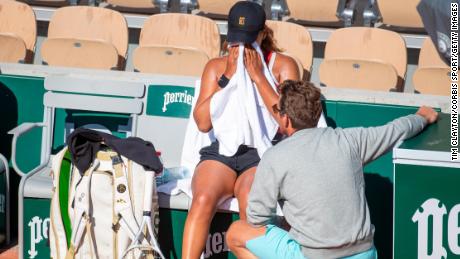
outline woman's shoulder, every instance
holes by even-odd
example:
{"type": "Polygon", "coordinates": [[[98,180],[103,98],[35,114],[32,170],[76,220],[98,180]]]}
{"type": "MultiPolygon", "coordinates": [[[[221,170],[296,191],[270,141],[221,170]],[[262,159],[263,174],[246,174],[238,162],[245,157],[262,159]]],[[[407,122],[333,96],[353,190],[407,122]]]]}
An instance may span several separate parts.
{"type": "Polygon", "coordinates": [[[226,63],[227,56],[220,56],[222,57],[218,57],[210,59],[207,63],[207,65],[217,66],[221,65],[225,65],[226,63]]]}
{"type": "Polygon", "coordinates": [[[210,59],[207,63],[205,68],[205,72],[206,70],[211,71],[220,71],[225,69],[226,63],[226,56],[222,57],[219,57],[210,59]]]}
{"type": "Polygon", "coordinates": [[[274,73],[281,74],[289,73],[289,71],[296,71],[300,72],[299,70],[302,66],[300,62],[299,62],[294,58],[285,54],[284,54],[277,52],[275,62],[273,68],[274,73]]]}
{"type": "Polygon", "coordinates": [[[278,52],[276,54],[275,65],[278,64],[283,66],[286,65],[295,65],[297,64],[295,59],[292,57],[288,55],[278,52]]]}

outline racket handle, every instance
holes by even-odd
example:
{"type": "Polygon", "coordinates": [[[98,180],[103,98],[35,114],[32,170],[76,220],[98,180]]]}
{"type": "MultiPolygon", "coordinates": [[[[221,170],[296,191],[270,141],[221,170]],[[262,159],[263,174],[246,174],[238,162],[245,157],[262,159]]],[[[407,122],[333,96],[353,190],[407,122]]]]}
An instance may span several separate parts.
{"type": "Polygon", "coordinates": [[[143,208],[144,212],[151,212],[152,204],[153,191],[155,191],[154,184],[155,175],[154,171],[145,171],[145,179],[144,195],[143,208]]]}

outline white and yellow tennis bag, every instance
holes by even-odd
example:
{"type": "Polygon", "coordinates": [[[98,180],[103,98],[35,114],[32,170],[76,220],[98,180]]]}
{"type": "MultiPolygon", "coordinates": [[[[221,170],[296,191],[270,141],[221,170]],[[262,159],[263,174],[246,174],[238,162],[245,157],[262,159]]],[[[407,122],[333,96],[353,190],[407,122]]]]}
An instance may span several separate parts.
{"type": "Polygon", "coordinates": [[[52,164],[53,184],[53,195],[51,205],[51,220],[50,239],[51,257],[55,259],[64,259],[79,258],[83,259],[102,258],[152,258],[158,256],[164,259],[156,239],[157,227],[159,222],[158,199],[153,171],[147,171],[140,165],[121,156],[112,150],[99,151],[89,169],[81,175],[78,170],[71,162],[71,155],[66,147],[54,157],[52,164]]]}

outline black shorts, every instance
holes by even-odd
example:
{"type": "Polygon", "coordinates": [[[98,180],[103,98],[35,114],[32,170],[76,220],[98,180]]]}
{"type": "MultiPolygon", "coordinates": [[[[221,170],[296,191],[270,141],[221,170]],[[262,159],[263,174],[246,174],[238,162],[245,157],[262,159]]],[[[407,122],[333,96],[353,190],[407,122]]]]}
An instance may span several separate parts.
{"type": "Polygon", "coordinates": [[[252,148],[245,145],[240,145],[235,155],[229,157],[219,154],[219,143],[215,140],[210,146],[204,147],[200,150],[200,162],[207,160],[213,160],[218,161],[226,165],[236,172],[238,176],[245,171],[249,169],[258,165],[260,158],[255,148],[252,148]]]}

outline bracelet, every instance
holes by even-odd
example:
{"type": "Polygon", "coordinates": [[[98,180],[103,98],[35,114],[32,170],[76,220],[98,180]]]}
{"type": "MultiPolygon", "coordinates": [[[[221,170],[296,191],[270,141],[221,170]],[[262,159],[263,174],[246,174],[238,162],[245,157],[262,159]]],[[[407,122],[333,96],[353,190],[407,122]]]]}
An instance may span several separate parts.
{"type": "Polygon", "coordinates": [[[223,74],[222,74],[217,83],[218,83],[219,87],[221,88],[225,88],[229,82],[230,80],[223,74]]]}

